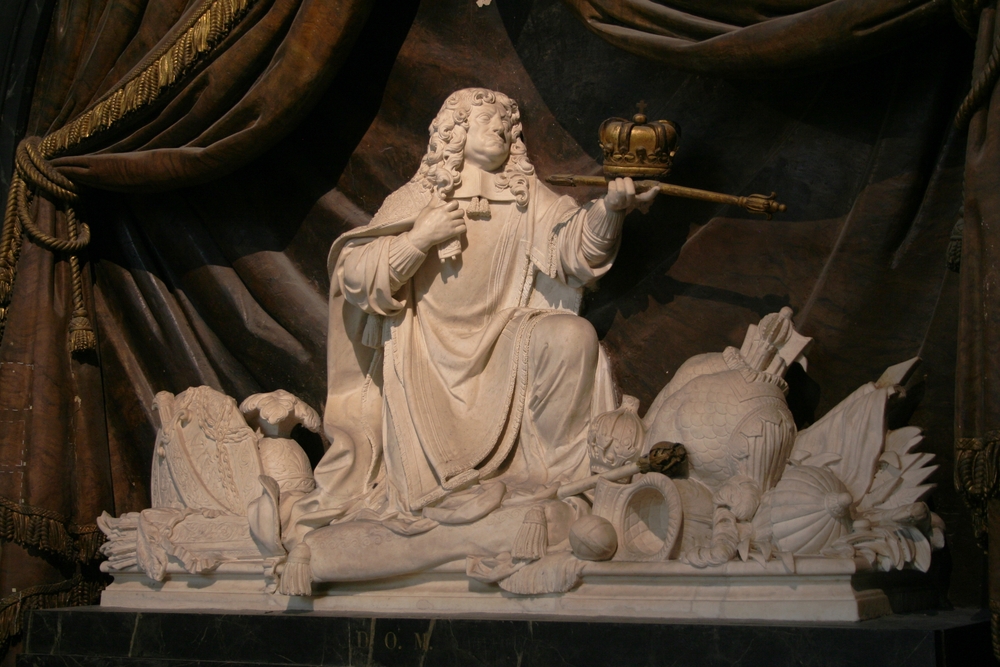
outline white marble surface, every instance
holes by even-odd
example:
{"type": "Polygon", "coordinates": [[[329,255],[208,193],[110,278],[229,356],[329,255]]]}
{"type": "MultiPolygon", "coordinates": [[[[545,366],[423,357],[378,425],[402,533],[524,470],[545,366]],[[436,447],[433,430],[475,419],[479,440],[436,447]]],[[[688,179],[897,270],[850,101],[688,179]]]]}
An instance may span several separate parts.
{"type": "Polygon", "coordinates": [[[790,307],[750,325],[741,346],[695,356],[678,368],[641,420],[634,397],[617,404],[610,364],[590,323],[578,315],[583,289],[611,270],[625,214],[656,197],[655,189],[637,196],[629,178],[610,181],[606,195],[583,206],[546,188],[528,159],[517,104],[500,92],[469,88],[450,95],[431,124],[428,149],[414,178],[387,198],[369,224],[341,235],[331,247],[327,395],[323,418],[301,400],[282,390],[251,396],[241,404],[208,386],[157,395],[158,430],[152,473],[152,509],[99,520],[115,582],[105,593],[105,604],[150,608],[325,609],[342,613],[512,615],[576,618],[732,618],[774,620],[854,620],[889,612],[884,594],[854,590],[856,570],[928,570],[933,549],[943,546],[943,523],[925,504],[933,455],[917,451],[923,435],[917,426],[890,429],[887,414],[919,360],[900,363],[857,390],[801,433],[786,402],[785,370],[803,357],[810,340],[795,331],[790,307]],[[329,447],[314,470],[290,433],[297,424],[325,434],[329,447]],[[601,535],[586,533],[592,514],[607,521],[601,535]]]}
{"type": "Polygon", "coordinates": [[[115,582],[104,591],[101,606],[142,609],[274,611],[305,610],[376,616],[403,615],[435,615],[474,618],[532,617],[541,620],[605,620],[666,621],[672,619],[726,619],[786,621],[855,621],[891,614],[888,599],[880,589],[856,590],[852,582],[868,567],[864,561],[823,558],[793,558],[766,563],[736,561],[702,570],[677,561],[654,563],[586,563],[581,586],[566,594],[535,596],[513,596],[494,586],[468,580],[464,562],[454,562],[421,574],[359,584],[327,584],[310,597],[292,597],[267,593],[261,562],[226,563],[211,575],[191,575],[177,568],[157,583],[138,572],[115,572],[115,582]]]}

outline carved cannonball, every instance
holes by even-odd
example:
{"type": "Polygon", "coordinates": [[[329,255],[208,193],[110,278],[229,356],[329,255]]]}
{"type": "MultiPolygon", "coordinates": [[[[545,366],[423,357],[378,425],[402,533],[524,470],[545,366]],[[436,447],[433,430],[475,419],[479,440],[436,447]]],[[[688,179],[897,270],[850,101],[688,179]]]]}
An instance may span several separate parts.
{"type": "Polygon", "coordinates": [[[595,515],[587,515],[577,520],[570,528],[569,540],[574,555],[583,560],[602,561],[611,559],[615,554],[618,544],[616,531],[608,520],[595,515]]]}
{"type": "Polygon", "coordinates": [[[771,518],[774,541],[780,550],[797,554],[818,554],[826,547],[850,531],[851,518],[850,509],[853,499],[843,482],[828,468],[802,465],[788,468],[770,494],[771,518]]]}

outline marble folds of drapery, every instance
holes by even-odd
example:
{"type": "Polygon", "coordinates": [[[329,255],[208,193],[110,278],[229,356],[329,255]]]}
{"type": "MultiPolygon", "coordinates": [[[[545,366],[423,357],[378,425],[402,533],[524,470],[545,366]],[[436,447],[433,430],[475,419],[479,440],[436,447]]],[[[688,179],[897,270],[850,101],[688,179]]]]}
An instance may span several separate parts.
{"type": "MultiPolygon", "coordinates": [[[[603,0],[564,0],[589,28],[612,45],[683,70],[728,74],[780,75],[821,71],[835,63],[861,59],[885,48],[894,35],[912,38],[921,34],[929,49],[940,45],[935,35],[926,31],[935,22],[947,21],[952,10],[962,27],[975,34],[976,48],[972,72],[973,89],[983,88],[979,109],[972,108],[966,151],[961,239],[960,279],[954,408],[955,484],[972,509],[975,534],[982,545],[990,544],[989,587],[995,637],[1000,637],[1000,501],[997,497],[1000,466],[1000,328],[991,293],[1000,276],[1000,201],[1000,145],[993,121],[1000,111],[1000,89],[987,71],[1000,46],[1000,24],[995,3],[971,1],[909,0],[860,1],[849,0],[698,2],[678,0],[607,2],[603,0]]],[[[994,648],[1000,657],[1000,642],[994,648]]]]}
{"type": "MultiPolygon", "coordinates": [[[[441,499],[447,492],[480,479],[498,478],[512,488],[523,486],[528,490],[588,474],[585,441],[590,412],[612,409],[608,366],[594,358],[576,370],[577,359],[548,360],[561,351],[544,351],[558,346],[558,322],[546,320],[552,313],[577,314],[581,289],[608,271],[615,253],[592,245],[584,229],[591,206],[580,208],[570,197],[558,197],[532,177],[528,206],[520,207],[510,200],[491,202],[490,220],[468,220],[466,248],[453,265],[428,257],[400,289],[390,264],[391,246],[406,231],[431,195],[412,182],[389,197],[370,225],[342,236],[334,245],[327,265],[332,270],[328,359],[329,382],[324,423],[332,446],[316,469],[317,491],[298,502],[306,526],[343,517],[378,478],[388,480],[391,507],[383,511],[410,513],[441,499]],[[590,375],[575,388],[575,375],[590,375]],[[375,341],[364,329],[377,329],[375,341]],[[598,258],[591,268],[588,257],[598,258]]],[[[586,359],[584,349],[571,335],[562,340],[561,353],[586,359]]]]}

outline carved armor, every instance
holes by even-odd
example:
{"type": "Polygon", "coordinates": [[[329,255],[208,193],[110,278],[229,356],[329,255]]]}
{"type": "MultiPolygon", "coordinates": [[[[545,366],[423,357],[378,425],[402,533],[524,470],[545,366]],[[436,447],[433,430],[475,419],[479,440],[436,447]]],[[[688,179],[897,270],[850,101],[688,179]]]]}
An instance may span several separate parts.
{"type": "Polygon", "coordinates": [[[745,475],[758,483],[762,491],[772,487],[778,480],[789,455],[796,433],[794,421],[785,401],[786,384],[780,376],[750,368],[735,348],[728,348],[723,355],[727,370],[695,377],[671,394],[650,425],[647,443],[666,441],[682,443],[687,448],[690,476],[715,489],[734,475],[745,475]]]}

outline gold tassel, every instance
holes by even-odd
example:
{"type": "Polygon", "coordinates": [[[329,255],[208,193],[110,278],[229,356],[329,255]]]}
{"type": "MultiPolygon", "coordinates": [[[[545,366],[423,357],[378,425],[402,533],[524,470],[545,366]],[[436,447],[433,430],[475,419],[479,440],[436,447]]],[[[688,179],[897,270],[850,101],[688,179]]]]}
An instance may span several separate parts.
{"type": "Polygon", "coordinates": [[[525,560],[538,560],[545,555],[547,547],[547,522],[543,508],[535,506],[529,509],[524,518],[521,526],[517,534],[511,554],[513,558],[525,560]]]}
{"type": "MultiPolygon", "coordinates": [[[[42,189],[67,205],[67,216],[74,217],[68,205],[77,200],[77,192],[70,182],[55,171],[47,161],[82,141],[111,128],[128,115],[156,101],[164,91],[188,74],[200,57],[212,51],[246,15],[256,0],[201,0],[201,8],[177,30],[175,39],[168,46],[155,51],[128,75],[126,80],[70,123],[36,141],[37,145],[26,146],[26,139],[19,148],[17,169],[11,180],[8,202],[0,235],[0,341],[5,327],[22,229],[36,243],[50,250],[68,253],[77,264],[74,270],[74,317],[70,324],[71,347],[74,352],[96,349],[96,335],[82,305],[82,284],[76,255],[89,243],[89,232],[83,224],[84,234],[72,233],[69,241],[48,236],[36,228],[27,213],[31,195],[42,189]],[[32,165],[23,159],[23,149],[29,149],[32,165]],[[31,182],[30,196],[24,178],[31,182]]],[[[75,220],[71,220],[71,228],[76,226],[75,220]]]]}
{"type": "Polygon", "coordinates": [[[71,347],[71,352],[77,352],[90,351],[96,349],[96,338],[88,317],[73,317],[70,322],[69,327],[71,347]]]}
{"type": "MultiPolygon", "coordinates": [[[[96,350],[96,337],[88,316],[83,296],[83,280],[79,257],[73,254],[69,258],[74,306],[74,312],[69,324],[70,344],[71,352],[75,353],[96,350]]],[[[67,220],[70,239],[75,241],[79,235],[79,225],[72,208],[67,206],[67,220]]]]}
{"type": "Polygon", "coordinates": [[[67,561],[87,562],[97,557],[99,547],[105,540],[103,535],[95,524],[80,525],[70,524],[65,517],[46,509],[24,505],[0,497],[0,540],[10,541],[26,547],[38,549],[52,555],[56,555],[67,561]]]}
{"type": "Polygon", "coordinates": [[[6,303],[9,299],[11,295],[13,284],[13,272],[8,266],[0,266],[0,303],[6,303]]]}

